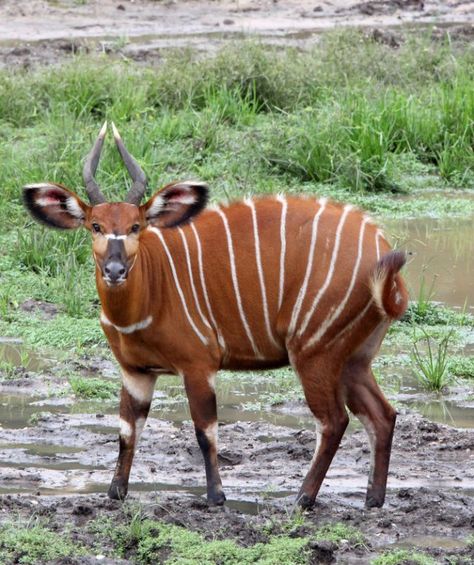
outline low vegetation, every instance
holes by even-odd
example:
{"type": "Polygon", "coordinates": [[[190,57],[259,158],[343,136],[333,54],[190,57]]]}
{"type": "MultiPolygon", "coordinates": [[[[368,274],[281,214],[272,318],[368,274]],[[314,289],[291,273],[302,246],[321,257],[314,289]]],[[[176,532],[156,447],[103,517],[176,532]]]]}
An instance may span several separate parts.
{"type": "Polygon", "coordinates": [[[433,391],[441,391],[449,385],[452,381],[452,376],[448,370],[449,362],[448,351],[452,332],[447,333],[438,343],[423,329],[423,337],[414,341],[412,353],[412,359],[414,366],[414,373],[419,383],[428,390],[433,391]]]}
{"type": "Polygon", "coordinates": [[[119,385],[117,381],[107,380],[97,378],[74,376],[69,377],[69,383],[76,397],[80,398],[89,399],[108,400],[117,399],[118,395],[119,385]]]}
{"type": "Polygon", "coordinates": [[[8,523],[0,526],[0,562],[30,565],[49,562],[57,559],[80,556],[85,554],[85,549],[82,545],[62,534],[55,533],[36,520],[32,520],[31,524],[19,523],[8,523]]]}

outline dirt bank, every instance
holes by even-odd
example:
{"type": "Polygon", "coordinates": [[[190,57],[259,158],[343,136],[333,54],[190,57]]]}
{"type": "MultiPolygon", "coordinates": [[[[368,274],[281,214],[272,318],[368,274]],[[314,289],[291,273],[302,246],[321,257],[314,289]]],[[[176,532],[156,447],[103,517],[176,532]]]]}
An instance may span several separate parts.
{"type": "Polygon", "coordinates": [[[4,0],[0,5],[0,66],[27,66],[40,63],[50,64],[66,58],[76,52],[101,52],[156,64],[167,48],[189,46],[197,50],[213,51],[227,41],[244,36],[258,36],[265,42],[276,44],[295,45],[303,47],[316,41],[321,31],[346,26],[358,26],[372,30],[375,39],[396,47],[399,42],[397,28],[403,25],[422,26],[435,24],[442,27],[448,26],[456,37],[472,39],[474,19],[474,2],[470,0],[463,1],[419,0],[380,0],[368,2],[349,0],[241,0],[198,1],[194,0],[144,1],[140,0],[100,0],[47,2],[42,0],[22,1],[4,0]]]}

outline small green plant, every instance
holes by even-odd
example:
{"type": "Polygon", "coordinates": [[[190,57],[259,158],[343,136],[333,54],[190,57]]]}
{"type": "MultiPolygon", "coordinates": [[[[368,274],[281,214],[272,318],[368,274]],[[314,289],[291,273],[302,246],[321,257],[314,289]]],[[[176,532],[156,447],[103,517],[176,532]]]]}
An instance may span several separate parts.
{"type": "Polygon", "coordinates": [[[426,554],[420,552],[416,552],[403,549],[398,549],[385,552],[371,561],[371,565],[403,565],[407,564],[414,565],[435,565],[436,561],[426,554]]]}
{"type": "Polygon", "coordinates": [[[13,379],[16,376],[18,369],[17,365],[11,361],[7,360],[8,359],[0,360],[0,379],[9,380],[13,379]]]}
{"type": "Polygon", "coordinates": [[[76,541],[72,541],[48,529],[36,520],[31,520],[29,524],[9,522],[0,526],[0,563],[15,563],[29,565],[50,562],[60,558],[84,555],[86,553],[82,545],[76,541]]]}
{"type": "Polygon", "coordinates": [[[454,358],[450,359],[448,366],[448,370],[450,374],[454,377],[459,377],[463,378],[474,379],[474,356],[459,356],[454,358]]]}
{"type": "Polygon", "coordinates": [[[345,542],[349,543],[352,547],[361,547],[365,545],[365,537],[359,530],[349,525],[339,522],[325,524],[316,531],[315,536],[316,540],[323,540],[330,541],[338,545],[339,545],[345,542]]]}
{"type": "Polygon", "coordinates": [[[448,370],[448,350],[451,338],[453,334],[452,330],[443,337],[438,343],[434,344],[434,338],[430,335],[422,328],[423,336],[415,340],[413,344],[412,356],[412,360],[414,364],[414,372],[419,383],[426,389],[432,391],[442,391],[453,380],[448,370]],[[420,348],[422,343],[424,347],[424,351],[420,348]]]}
{"type": "Polygon", "coordinates": [[[82,398],[89,399],[95,399],[108,400],[117,398],[117,395],[119,387],[118,383],[113,381],[109,381],[97,378],[88,378],[77,376],[70,376],[69,381],[70,385],[75,395],[82,398]]]}

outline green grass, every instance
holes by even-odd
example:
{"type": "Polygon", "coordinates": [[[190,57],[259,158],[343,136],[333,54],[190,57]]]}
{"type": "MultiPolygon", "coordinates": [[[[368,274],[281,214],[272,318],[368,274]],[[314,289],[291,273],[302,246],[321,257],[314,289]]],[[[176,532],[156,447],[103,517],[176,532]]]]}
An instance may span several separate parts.
{"type": "Polygon", "coordinates": [[[97,378],[73,376],[69,377],[69,383],[76,397],[87,399],[99,399],[103,400],[118,399],[119,384],[120,383],[97,378]]]}
{"type": "Polygon", "coordinates": [[[30,564],[45,563],[58,559],[84,555],[85,551],[82,545],[75,540],[68,539],[66,536],[55,533],[35,520],[31,524],[9,523],[0,526],[0,563],[7,563],[30,564]]]}
{"type": "Polygon", "coordinates": [[[353,547],[361,547],[365,545],[365,538],[361,531],[354,527],[340,522],[326,524],[317,530],[315,536],[316,539],[321,541],[323,540],[330,541],[338,545],[346,543],[353,547]]]}
{"type": "MultiPolygon", "coordinates": [[[[307,53],[288,48],[276,49],[253,42],[236,43],[207,58],[198,58],[190,51],[175,52],[159,67],[153,69],[94,56],[79,56],[62,65],[26,70],[0,69],[0,183],[2,187],[0,239],[0,333],[24,339],[30,346],[66,349],[97,348],[106,344],[97,321],[98,306],[89,236],[86,232],[61,233],[41,227],[28,217],[21,202],[21,185],[46,180],[61,182],[83,195],[81,172],[83,160],[104,118],[112,119],[119,125],[127,145],[149,174],[149,192],[173,179],[194,177],[209,181],[212,200],[239,198],[250,193],[302,193],[330,196],[362,206],[379,216],[474,213],[474,200],[468,197],[448,198],[443,193],[426,193],[426,187],[474,187],[472,144],[474,139],[474,51],[448,42],[432,42],[428,36],[409,37],[397,51],[379,44],[352,30],[324,35],[320,43],[307,53]],[[57,303],[62,311],[53,321],[24,315],[18,306],[29,298],[57,303]],[[393,198],[396,191],[410,193],[416,188],[416,198],[393,198]]],[[[112,143],[108,139],[97,178],[110,199],[121,199],[130,181],[112,143]]],[[[419,308],[412,314],[417,320],[430,314],[419,308]]],[[[275,404],[283,398],[277,390],[268,403],[275,404]]]]}
{"type": "Polygon", "coordinates": [[[436,561],[428,555],[420,552],[406,550],[404,549],[398,549],[386,552],[371,561],[371,565],[435,565],[436,561]]]}
{"type": "Polygon", "coordinates": [[[448,333],[436,342],[430,334],[423,330],[423,337],[415,340],[413,344],[412,357],[414,368],[414,373],[419,383],[427,390],[440,392],[448,386],[452,381],[452,374],[448,371],[449,362],[448,353],[452,332],[448,333]]]}
{"type": "Polygon", "coordinates": [[[136,513],[126,522],[118,525],[109,520],[96,520],[91,526],[92,531],[106,536],[112,540],[115,554],[121,557],[132,558],[133,562],[144,565],[165,562],[169,565],[213,565],[217,563],[225,565],[248,565],[246,564],[275,565],[279,563],[287,563],[293,565],[308,563],[308,539],[283,535],[270,537],[267,543],[258,543],[245,548],[230,539],[206,541],[201,534],[173,525],[160,522],[142,517],[141,513],[136,513]]]}

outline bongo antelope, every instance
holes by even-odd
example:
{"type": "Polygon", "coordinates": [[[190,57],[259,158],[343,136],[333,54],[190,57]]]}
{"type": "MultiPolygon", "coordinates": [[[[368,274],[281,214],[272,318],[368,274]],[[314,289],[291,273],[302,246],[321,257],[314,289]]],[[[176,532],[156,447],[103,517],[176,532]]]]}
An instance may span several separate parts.
{"type": "Polygon", "coordinates": [[[146,175],[127,150],[113,123],[115,143],[134,183],[123,202],[107,202],[94,178],[107,129],[105,123],[84,165],[83,174],[90,205],[60,184],[44,183],[24,186],[24,201],[32,216],[49,226],[64,229],[87,228],[91,233],[97,288],[102,308],[99,321],[122,370],[118,464],[108,494],[115,499],[126,497],[134,452],[148,414],[157,377],[161,373],[182,375],[198,440],[205,462],[208,504],[223,504],[225,499],[217,463],[217,421],[214,377],[220,368],[239,370],[278,367],[291,364],[300,379],[309,406],[315,418],[317,440],[314,456],[297,498],[303,508],[312,505],[349,421],[345,406],[361,420],[369,435],[372,455],[366,500],[367,507],[383,505],[396,413],[383,396],[372,374],[371,363],[392,320],[402,316],[407,306],[408,295],[399,272],[405,261],[404,253],[392,251],[380,229],[364,213],[353,207],[321,199],[280,195],[250,198],[233,203],[206,208],[207,188],[203,182],[187,181],[168,184],[140,206],[146,187],[146,175]]]}

